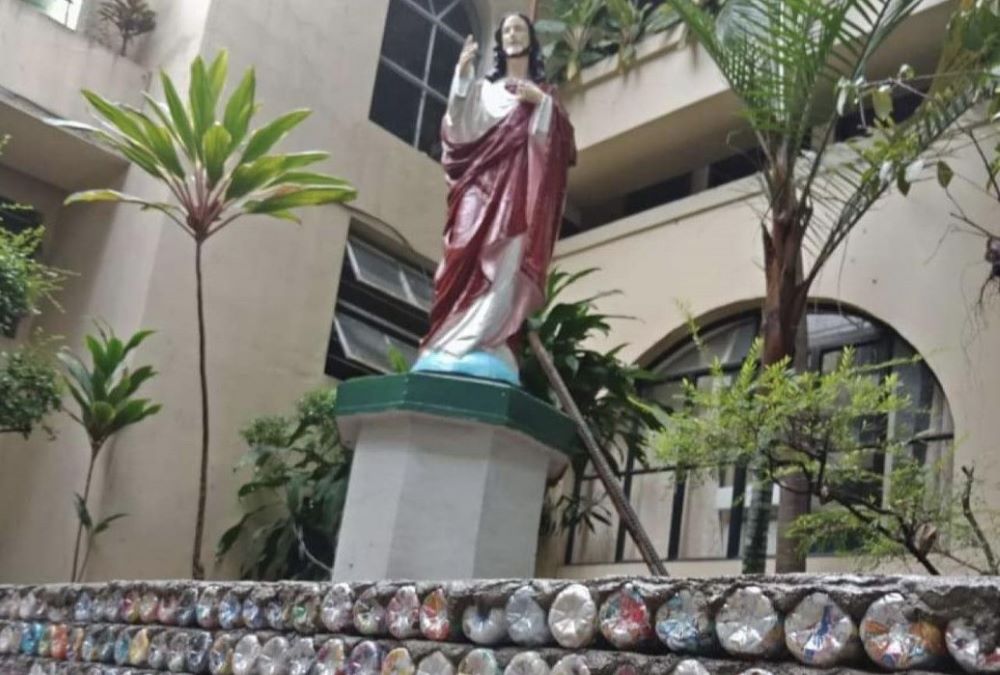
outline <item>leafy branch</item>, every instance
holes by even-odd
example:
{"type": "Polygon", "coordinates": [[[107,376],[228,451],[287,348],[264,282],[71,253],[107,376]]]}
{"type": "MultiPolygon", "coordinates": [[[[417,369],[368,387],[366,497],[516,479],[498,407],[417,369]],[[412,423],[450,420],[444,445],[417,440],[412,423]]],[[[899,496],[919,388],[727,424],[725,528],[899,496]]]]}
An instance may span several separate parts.
{"type": "Polygon", "coordinates": [[[774,483],[791,492],[810,496],[818,508],[795,519],[790,532],[805,552],[819,548],[859,552],[875,559],[910,556],[932,575],[941,571],[933,556],[945,557],[971,571],[986,573],[995,569],[996,557],[969,504],[973,488],[972,470],[965,471],[966,481],[961,498],[935,486],[927,477],[948,473],[948,456],[926,466],[912,450],[913,443],[926,441],[924,436],[894,439],[887,420],[913,411],[911,401],[899,393],[899,369],[913,364],[914,360],[900,360],[874,365],[857,365],[852,349],[846,349],[835,369],[825,373],[792,371],[788,359],[760,368],[760,340],[756,341],[737,373],[728,377],[717,360],[711,368],[711,376],[720,386],[705,388],[685,381],[681,400],[654,442],[660,458],[691,475],[705,475],[705,468],[755,463],[763,483],[774,483]],[[976,561],[977,556],[986,559],[985,567],[976,561]]]}
{"type": "Polygon", "coordinates": [[[241,542],[249,548],[246,562],[241,567],[241,576],[256,579],[328,579],[336,547],[337,535],[345,503],[352,456],[341,444],[333,412],[337,390],[320,389],[307,394],[298,402],[293,416],[272,416],[256,418],[240,433],[251,448],[235,467],[237,471],[249,471],[249,476],[237,493],[247,512],[224,533],[217,544],[216,557],[221,558],[234,552],[234,547],[241,542]]]}
{"type": "Polygon", "coordinates": [[[83,494],[75,494],[75,507],[79,522],[74,547],[71,581],[76,582],[82,578],[95,538],[125,514],[116,514],[95,522],[87,506],[96,462],[107,441],[118,432],[159,412],[162,406],[135,396],[140,388],[157,374],[148,364],[132,369],[126,365],[130,354],[151,335],[153,331],[139,331],[126,341],[119,339],[108,327],[98,324],[98,336],[87,335],[84,340],[90,356],[90,368],[78,357],[66,349],[58,355],[67,371],[63,378],[66,386],[78,406],[78,412],[67,411],[68,415],[81,426],[87,435],[91,447],[83,494]],[[86,553],[81,563],[80,550],[84,531],[86,531],[86,553]]]}

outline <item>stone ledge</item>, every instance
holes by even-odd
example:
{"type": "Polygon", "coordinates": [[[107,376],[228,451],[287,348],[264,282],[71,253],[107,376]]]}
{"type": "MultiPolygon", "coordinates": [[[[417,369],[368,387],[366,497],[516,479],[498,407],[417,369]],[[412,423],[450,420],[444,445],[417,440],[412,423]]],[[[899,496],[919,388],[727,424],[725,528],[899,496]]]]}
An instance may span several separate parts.
{"type": "Polygon", "coordinates": [[[455,669],[476,649],[481,661],[457,668],[460,675],[545,675],[554,667],[557,675],[696,675],[700,673],[861,673],[881,670],[871,659],[878,642],[905,635],[911,646],[891,644],[881,665],[909,672],[957,672],[956,654],[967,672],[997,672],[1000,667],[1000,578],[950,579],[914,577],[802,576],[691,580],[622,578],[577,582],[558,580],[512,580],[460,582],[266,583],[118,582],[88,585],[0,586],[0,673],[125,673],[127,668],[167,670],[152,654],[182,647],[186,660],[172,671],[227,673],[223,666],[244,639],[286,658],[315,659],[318,650],[340,649],[341,658],[358,661],[348,675],[442,675],[439,671],[417,671],[417,663],[439,651],[436,665],[455,669]],[[689,643],[683,654],[673,650],[678,615],[660,613],[682,595],[700,594],[705,601],[698,611],[715,630],[706,643],[689,643]],[[813,625],[814,648],[792,654],[792,640],[767,642],[765,632],[789,628],[793,614],[801,618],[800,603],[813,593],[823,593],[823,626],[813,625]],[[873,615],[873,606],[898,598],[902,613],[873,615]],[[859,625],[867,653],[839,648],[859,640],[854,627],[859,625]],[[557,664],[574,654],[582,657],[571,666],[557,664]],[[838,633],[840,642],[828,640],[849,623],[852,631],[838,633]],[[740,639],[730,639],[734,625],[740,639]]]}

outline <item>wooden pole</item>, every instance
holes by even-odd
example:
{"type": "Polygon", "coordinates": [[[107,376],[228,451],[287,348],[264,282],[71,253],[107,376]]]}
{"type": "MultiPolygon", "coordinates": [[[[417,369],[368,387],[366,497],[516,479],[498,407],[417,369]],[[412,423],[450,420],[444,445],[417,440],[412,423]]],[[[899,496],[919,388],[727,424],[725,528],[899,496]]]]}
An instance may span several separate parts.
{"type": "Polygon", "coordinates": [[[529,9],[529,16],[532,22],[536,21],[538,17],[538,8],[539,0],[530,0],[529,9]]]}
{"type": "Polygon", "coordinates": [[[650,539],[616,479],[594,436],[536,332],[529,329],[528,334],[529,344],[554,390],[562,408],[576,423],[579,435],[587,449],[593,464],[618,513],[621,520],[637,546],[647,566],[652,574],[658,576],[669,576],[658,556],[650,539]]]}

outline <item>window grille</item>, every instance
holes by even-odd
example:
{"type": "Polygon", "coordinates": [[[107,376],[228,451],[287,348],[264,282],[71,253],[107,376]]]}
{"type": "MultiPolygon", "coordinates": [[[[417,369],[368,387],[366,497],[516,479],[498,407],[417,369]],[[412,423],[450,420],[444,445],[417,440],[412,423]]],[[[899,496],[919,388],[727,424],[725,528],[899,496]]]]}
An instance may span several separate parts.
{"type": "Polygon", "coordinates": [[[390,0],[370,111],[370,119],[409,144],[436,158],[440,158],[441,150],[439,138],[441,121],[446,111],[447,99],[454,71],[463,43],[468,35],[478,35],[477,18],[469,0],[390,0]]]}
{"type": "Polygon", "coordinates": [[[429,262],[403,260],[372,242],[352,233],[348,239],[327,352],[325,373],[340,380],[363,375],[392,372],[394,367],[389,353],[398,351],[410,365],[416,359],[419,341],[429,328],[429,312],[433,296],[432,272],[429,262]]]}

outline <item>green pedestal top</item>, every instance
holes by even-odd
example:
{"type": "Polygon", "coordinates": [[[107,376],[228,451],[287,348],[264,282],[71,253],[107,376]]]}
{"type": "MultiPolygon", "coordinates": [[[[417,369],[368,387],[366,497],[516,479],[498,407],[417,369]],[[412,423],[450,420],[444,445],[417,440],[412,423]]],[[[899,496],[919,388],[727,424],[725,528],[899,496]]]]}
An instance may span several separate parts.
{"type": "Polygon", "coordinates": [[[509,428],[525,434],[545,445],[569,455],[580,453],[575,425],[569,417],[518,388],[505,383],[465,377],[423,373],[409,373],[352,379],[339,385],[335,410],[338,419],[356,415],[369,415],[394,411],[407,411],[467,420],[509,428]]]}

